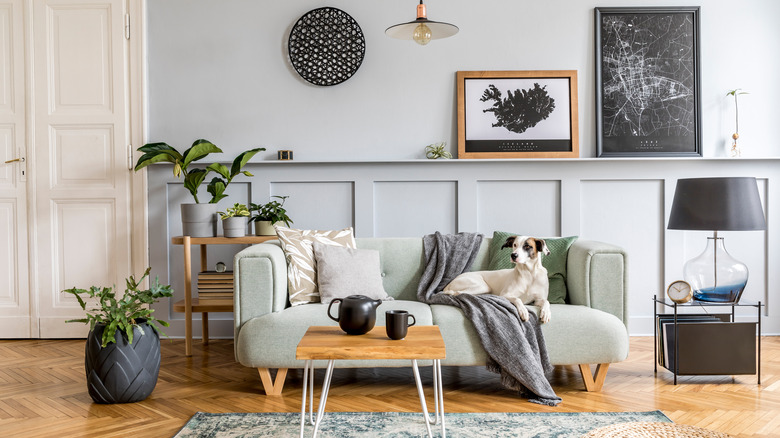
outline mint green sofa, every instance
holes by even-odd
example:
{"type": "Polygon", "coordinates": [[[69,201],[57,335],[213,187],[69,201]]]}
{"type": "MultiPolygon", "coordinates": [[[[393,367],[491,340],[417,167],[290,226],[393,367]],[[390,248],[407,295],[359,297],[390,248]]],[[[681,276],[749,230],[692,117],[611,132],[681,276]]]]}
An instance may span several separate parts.
{"type": "MultiPolygon", "coordinates": [[[[620,362],[627,357],[629,348],[627,329],[627,263],[625,251],[613,245],[580,239],[571,246],[567,260],[567,304],[551,304],[551,321],[541,326],[552,365],[578,365],[587,391],[601,390],[610,363],[620,362]],[[590,368],[591,364],[596,365],[594,374],[590,368]]],[[[290,307],[287,298],[286,259],[277,240],[249,247],[236,254],[234,262],[235,357],[242,365],[258,369],[266,395],[280,394],[289,368],[303,368],[303,362],[295,359],[296,346],[310,325],[337,325],[326,315],[327,305],[317,303],[290,307]],[[278,369],[275,380],[271,378],[270,369],[278,369]]],[[[357,238],[357,247],[379,250],[384,289],[394,300],[385,301],[377,309],[377,326],[384,326],[385,310],[402,309],[414,314],[418,325],[439,325],[446,346],[446,357],[441,364],[445,366],[485,366],[486,357],[472,324],[457,307],[442,305],[430,305],[417,301],[416,292],[425,263],[421,238],[357,238]]],[[[360,367],[409,366],[408,361],[336,361],[336,367],[360,367]]],[[[487,249],[490,239],[485,237],[472,270],[485,270],[488,263],[487,249]]],[[[314,362],[316,367],[323,367],[325,363],[314,362]]]]}

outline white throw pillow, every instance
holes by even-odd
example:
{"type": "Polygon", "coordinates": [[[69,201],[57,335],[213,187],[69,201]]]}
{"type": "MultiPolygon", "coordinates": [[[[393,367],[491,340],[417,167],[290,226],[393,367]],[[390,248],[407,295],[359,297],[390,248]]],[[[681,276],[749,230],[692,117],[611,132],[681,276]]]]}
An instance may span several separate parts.
{"type": "Polygon", "coordinates": [[[312,246],[315,241],[325,245],[342,246],[352,248],[356,248],[352,227],[334,231],[312,230],[299,230],[276,225],[275,229],[285,254],[288,270],[288,287],[289,299],[292,306],[320,301],[317,283],[317,269],[312,246]]]}
{"type": "Polygon", "coordinates": [[[375,250],[340,247],[315,242],[313,246],[317,267],[317,274],[320,299],[322,303],[329,303],[336,298],[344,298],[351,295],[362,295],[373,299],[392,300],[384,290],[381,276],[379,252],[375,250]]]}

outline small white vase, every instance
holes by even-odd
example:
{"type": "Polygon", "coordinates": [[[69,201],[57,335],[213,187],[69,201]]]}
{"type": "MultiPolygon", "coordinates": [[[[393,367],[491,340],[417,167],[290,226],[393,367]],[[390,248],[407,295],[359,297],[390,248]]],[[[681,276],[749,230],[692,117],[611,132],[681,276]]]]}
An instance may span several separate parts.
{"type": "Polygon", "coordinates": [[[270,221],[255,221],[255,235],[260,236],[270,236],[277,235],[273,225],[270,221]]]}

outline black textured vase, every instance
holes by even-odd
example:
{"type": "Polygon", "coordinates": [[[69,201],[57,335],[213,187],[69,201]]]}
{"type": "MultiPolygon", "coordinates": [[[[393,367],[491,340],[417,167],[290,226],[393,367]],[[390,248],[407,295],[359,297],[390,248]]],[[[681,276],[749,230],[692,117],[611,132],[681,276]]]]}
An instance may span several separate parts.
{"type": "Polygon", "coordinates": [[[150,395],[157,382],[161,360],[159,334],[145,322],[138,323],[146,334],[142,334],[138,327],[134,327],[133,343],[129,344],[125,334],[117,330],[114,343],[110,343],[105,347],[100,346],[105,325],[99,323],[90,333],[87,339],[85,351],[85,367],[89,394],[95,403],[126,403],[142,401],[150,395]]]}

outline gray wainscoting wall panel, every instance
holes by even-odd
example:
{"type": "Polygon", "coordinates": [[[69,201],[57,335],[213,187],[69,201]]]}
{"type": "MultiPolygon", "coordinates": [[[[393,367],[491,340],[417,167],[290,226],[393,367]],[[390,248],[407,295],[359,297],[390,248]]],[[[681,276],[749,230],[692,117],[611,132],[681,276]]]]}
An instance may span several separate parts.
{"type": "Polygon", "coordinates": [[[477,181],[477,201],[475,206],[478,216],[478,231],[488,236],[492,236],[493,231],[504,231],[518,233],[524,235],[543,237],[548,236],[560,236],[560,181],[477,181]]]}
{"type": "Polygon", "coordinates": [[[379,181],[374,183],[374,236],[379,237],[418,237],[438,231],[444,234],[457,232],[457,182],[453,181],[379,181]]]}
{"type": "MultiPolygon", "coordinates": [[[[314,229],[323,230],[342,229],[348,227],[354,227],[354,182],[321,182],[271,182],[271,193],[275,196],[289,196],[284,205],[293,221],[292,227],[300,229],[314,229]]],[[[267,199],[255,199],[256,203],[269,201],[267,199]]]]}
{"type": "MultiPolygon", "coordinates": [[[[297,228],[341,228],[354,224],[356,237],[418,237],[434,232],[478,231],[490,236],[495,229],[551,236],[562,235],[609,242],[624,247],[629,255],[629,332],[634,335],[652,335],[652,296],[664,296],[668,283],[681,278],[684,262],[702,252],[709,233],[666,229],[677,178],[724,176],[756,176],[770,231],[723,232],[729,253],[749,266],[751,276],[743,298],[766,303],[762,325],[763,334],[780,333],[780,320],[772,299],[780,283],[780,270],[774,269],[780,257],[780,217],[772,211],[780,206],[780,158],[752,159],[687,158],[683,159],[638,158],[548,160],[431,160],[334,162],[270,161],[250,162],[246,168],[256,177],[238,179],[229,188],[230,196],[219,203],[220,210],[236,202],[266,202],[271,195],[291,195],[286,204],[297,228]],[[524,203],[535,205],[530,213],[525,211],[524,203]]],[[[181,233],[178,205],[191,199],[166,163],[149,167],[149,244],[152,275],[170,283],[176,291],[176,298],[155,305],[159,317],[173,324],[165,333],[178,338],[184,334],[183,314],[172,312],[170,302],[183,298],[182,246],[171,245],[171,238],[181,233]]],[[[232,313],[210,315],[210,336],[232,338],[232,313]]],[[[208,247],[208,263],[223,261],[229,264],[241,245],[208,247]]],[[[750,309],[737,309],[738,321],[756,317],[750,309]]],[[[200,335],[200,323],[193,323],[194,336],[200,335]]],[[[192,247],[196,264],[200,248],[192,247]]],[[[201,195],[209,199],[204,186],[201,195]]]]}
{"type": "MultiPolygon", "coordinates": [[[[652,297],[654,291],[665,290],[663,275],[664,193],[664,182],[660,180],[602,180],[598,181],[582,181],[581,186],[581,196],[582,202],[580,235],[587,238],[613,243],[624,248],[629,255],[628,274],[633,288],[629,288],[628,312],[633,316],[643,316],[652,315],[652,304],[648,296],[652,297]]],[[[634,322],[632,319],[630,329],[637,328],[646,333],[652,331],[652,326],[633,327],[634,322]]]]}

